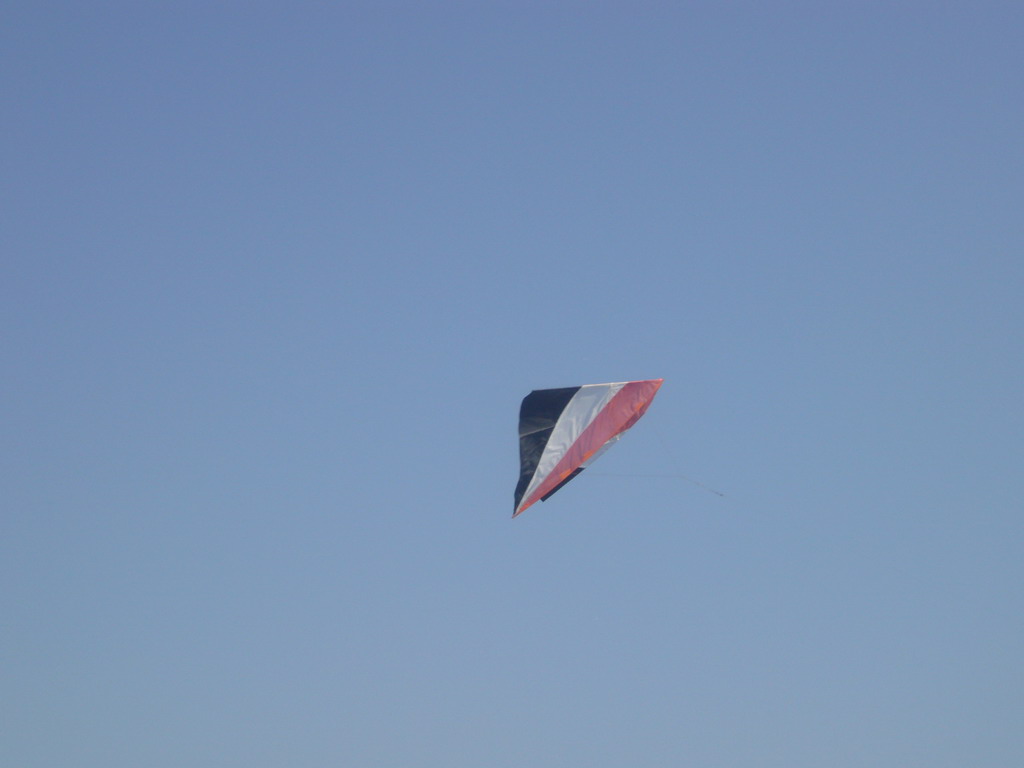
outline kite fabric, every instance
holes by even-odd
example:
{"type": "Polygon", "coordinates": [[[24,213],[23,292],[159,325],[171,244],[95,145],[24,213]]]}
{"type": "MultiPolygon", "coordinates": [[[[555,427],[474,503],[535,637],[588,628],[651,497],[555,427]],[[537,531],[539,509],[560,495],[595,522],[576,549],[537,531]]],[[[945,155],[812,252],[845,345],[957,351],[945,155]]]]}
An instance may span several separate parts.
{"type": "Polygon", "coordinates": [[[522,400],[519,424],[520,452],[520,477],[515,492],[514,517],[538,501],[544,501],[589,465],[626,431],[633,426],[646,411],[664,379],[586,385],[556,389],[535,390],[522,400]]]}

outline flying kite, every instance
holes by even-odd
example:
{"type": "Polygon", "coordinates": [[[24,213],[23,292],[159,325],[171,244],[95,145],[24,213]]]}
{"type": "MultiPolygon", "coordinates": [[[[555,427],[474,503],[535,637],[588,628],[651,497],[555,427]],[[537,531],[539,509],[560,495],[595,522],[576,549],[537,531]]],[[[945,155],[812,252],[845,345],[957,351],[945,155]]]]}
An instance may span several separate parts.
{"type": "Polygon", "coordinates": [[[519,427],[521,472],[515,493],[514,517],[538,501],[544,501],[588,466],[625,432],[635,424],[646,411],[664,379],[586,385],[566,388],[534,390],[522,400],[519,427]]]}

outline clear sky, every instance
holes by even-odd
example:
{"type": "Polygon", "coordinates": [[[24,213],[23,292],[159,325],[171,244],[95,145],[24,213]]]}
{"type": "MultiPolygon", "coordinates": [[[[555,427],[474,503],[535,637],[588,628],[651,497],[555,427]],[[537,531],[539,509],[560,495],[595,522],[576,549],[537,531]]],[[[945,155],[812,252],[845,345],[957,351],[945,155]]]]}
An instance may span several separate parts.
{"type": "Polygon", "coordinates": [[[429,3],[10,2],[0,14],[0,409],[0,765],[22,768],[248,767],[467,768],[686,766],[781,768],[1001,768],[1024,764],[1024,214],[1024,6],[1019,3],[429,3]],[[587,474],[512,521],[519,400],[533,389],[657,377],[666,381],[646,417],[587,474]],[[679,476],[723,490],[722,499],[679,476]]]}

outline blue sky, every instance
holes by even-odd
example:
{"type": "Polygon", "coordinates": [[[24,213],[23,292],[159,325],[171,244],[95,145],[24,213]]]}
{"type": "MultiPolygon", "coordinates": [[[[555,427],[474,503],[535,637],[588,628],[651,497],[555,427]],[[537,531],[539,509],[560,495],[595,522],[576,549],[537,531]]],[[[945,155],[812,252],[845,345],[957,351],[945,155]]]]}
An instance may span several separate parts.
{"type": "Polygon", "coordinates": [[[491,3],[37,3],[17,3],[2,11],[0,208],[3,515],[0,519],[0,763],[14,766],[359,766],[363,768],[628,766],[1009,766],[1024,760],[1024,643],[1022,333],[1024,11],[1015,3],[491,3]],[[518,401],[532,389],[656,377],[666,382],[645,419],[584,476],[513,521],[518,401]],[[684,475],[726,492],[722,499],[683,479],[684,475]]]}

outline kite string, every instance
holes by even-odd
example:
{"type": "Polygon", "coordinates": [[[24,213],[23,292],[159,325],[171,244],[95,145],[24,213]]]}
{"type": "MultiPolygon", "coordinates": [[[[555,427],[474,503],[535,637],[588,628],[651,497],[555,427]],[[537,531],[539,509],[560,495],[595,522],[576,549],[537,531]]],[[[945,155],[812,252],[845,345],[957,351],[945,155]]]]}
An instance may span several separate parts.
{"type": "MultiPolygon", "coordinates": [[[[619,473],[597,472],[592,471],[588,474],[603,476],[636,477],[668,477],[681,479],[698,486],[720,497],[725,497],[724,493],[686,475],[678,472],[670,473],[619,473]]],[[[668,441],[655,423],[652,427],[663,447],[664,452],[675,466],[679,467],[680,463],[668,441]]]]}
{"type": "MultiPolygon", "coordinates": [[[[673,448],[655,421],[652,425],[652,428],[663,447],[665,453],[674,466],[678,467],[682,465],[673,448]]],[[[672,474],[677,477],[700,487],[720,497],[725,497],[724,493],[709,486],[682,473],[677,472],[672,474]]]]}
{"type": "Polygon", "coordinates": [[[639,478],[666,478],[681,479],[698,486],[720,497],[725,497],[726,494],[681,473],[627,473],[596,471],[589,470],[587,474],[591,476],[604,477],[639,478]]]}

